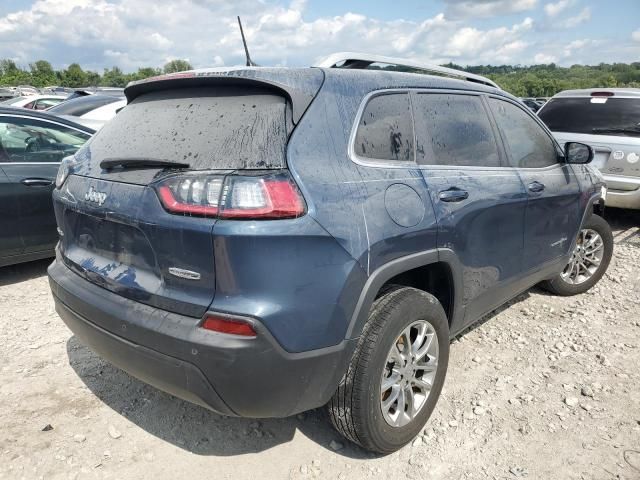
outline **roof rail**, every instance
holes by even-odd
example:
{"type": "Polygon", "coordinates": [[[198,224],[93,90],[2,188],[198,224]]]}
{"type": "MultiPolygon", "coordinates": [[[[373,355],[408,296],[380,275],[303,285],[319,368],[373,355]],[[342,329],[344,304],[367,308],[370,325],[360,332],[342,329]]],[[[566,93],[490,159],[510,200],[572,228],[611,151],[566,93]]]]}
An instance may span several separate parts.
{"type": "Polygon", "coordinates": [[[434,73],[482,84],[500,89],[496,83],[486,77],[466,72],[437,65],[419,62],[400,58],[389,57],[378,55],[366,54],[350,52],[339,52],[331,55],[314,66],[325,68],[334,68],[363,69],[368,68],[371,64],[376,63],[401,66],[434,73]]]}

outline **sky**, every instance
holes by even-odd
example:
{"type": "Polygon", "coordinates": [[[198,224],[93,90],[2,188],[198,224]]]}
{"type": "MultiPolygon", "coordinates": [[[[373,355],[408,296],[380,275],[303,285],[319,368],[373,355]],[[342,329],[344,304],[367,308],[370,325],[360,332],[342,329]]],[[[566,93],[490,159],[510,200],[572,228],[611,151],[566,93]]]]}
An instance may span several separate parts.
{"type": "Polygon", "coordinates": [[[244,53],[235,17],[241,15],[253,61],[261,65],[278,66],[309,66],[333,52],[350,51],[380,54],[442,64],[450,61],[460,65],[556,63],[562,65],[640,61],[640,0],[358,0],[352,1],[330,0],[170,0],[0,0],[0,58],[11,58],[23,67],[38,59],[48,60],[58,69],[76,61],[85,68],[98,71],[115,65],[128,72],[145,66],[158,67],[173,59],[187,59],[195,68],[244,64],[244,53]]]}

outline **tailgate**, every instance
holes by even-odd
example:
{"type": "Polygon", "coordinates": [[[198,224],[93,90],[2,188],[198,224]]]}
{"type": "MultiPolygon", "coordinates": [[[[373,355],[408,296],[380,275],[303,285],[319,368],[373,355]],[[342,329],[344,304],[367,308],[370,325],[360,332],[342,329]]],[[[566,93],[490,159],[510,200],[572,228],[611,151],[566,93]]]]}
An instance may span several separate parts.
{"type": "Polygon", "coordinates": [[[81,177],[72,175],[67,181],[63,190],[55,193],[56,218],[62,233],[60,248],[64,263],[91,282],[125,297],[166,310],[196,317],[202,316],[211,302],[215,291],[215,279],[212,231],[215,220],[171,215],[164,211],[152,187],[81,177]]]}

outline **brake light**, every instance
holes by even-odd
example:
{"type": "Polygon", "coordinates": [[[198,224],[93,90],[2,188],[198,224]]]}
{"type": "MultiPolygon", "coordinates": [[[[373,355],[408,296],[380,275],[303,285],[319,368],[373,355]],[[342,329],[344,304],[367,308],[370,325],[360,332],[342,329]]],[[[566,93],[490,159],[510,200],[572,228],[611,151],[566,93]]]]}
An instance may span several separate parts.
{"type": "Polygon", "coordinates": [[[216,315],[208,314],[202,324],[202,328],[212,331],[233,335],[248,337],[256,337],[257,335],[253,327],[249,322],[239,319],[225,317],[216,315]]]}
{"type": "Polygon", "coordinates": [[[614,93],[612,92],[600,91],[594,91],[596,92],[592,92],[591,95],[593,97],[610,97],[614,96],[614,93]]]}
{"type": "Polygon", "coordinates": [[[164,180],[156,186],[157,193],[165,209],[171,213],[178,214],[233,219],[284,219],[301,217],[305,211],[304,199],[288,173],[283,171],[275,173],[259,173],[252,175],[229,175],[225,176],[196,173],[177,176],[164,180]]]}

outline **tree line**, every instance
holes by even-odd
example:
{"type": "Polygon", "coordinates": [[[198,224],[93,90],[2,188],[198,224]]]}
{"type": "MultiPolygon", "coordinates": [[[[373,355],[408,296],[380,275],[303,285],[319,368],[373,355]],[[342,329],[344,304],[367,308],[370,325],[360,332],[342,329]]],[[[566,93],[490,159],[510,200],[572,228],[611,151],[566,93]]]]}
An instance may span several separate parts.
{"type": "Polygon", "coordinates": [[[123,87],[131,81],[138,80],[166,73],[172,73],[192,69],[191,64],[185,60],[173,60],[167,63],[161,68],[143,67],[132,73],[126,73],[117,67],[106,69],[101,74],[95,71],[85,70],[77,63],[70,64],[66,69],[54,70],[51,64],[45,60],[39,60],[29,64],[28,68],[22,68],[10,59],[0,60],[0,86],[8,86],[29,85],[40,88],[48,86],[59,86],[72,88],[98,86],[123,87]]]}
{"type": "MultiPolygon", "coordinates": [[[[519,97],[549,97],[562,90],[580,88],[615,87],[640,87],[640,61],[629,64],[622,63],[608,64],[602,63],[596,66],[576,65],[569,67],[561,67],[555,64],[526,66],[514,65],[491,66],[487,65],[464,67],[450,63],[445,66],[489,77],[505,90],[519,97]]],[[[166,73],[172,73],[193,68],[187,60],[172,60],[161,68],[143,67],[132,73],[126,73],[116,66],[105,70],[101,73],[84,69],[77,63],[70,64],[66,69],[55,70],[49,62],[44,60],[35,61],[26,68],[18,66],[12,59],[0,60],[0,86],[32,85],[36,87],[55,86],[72,87],[103,86],[124,87],[128,82],[166,73]]],[[[390,67],[394,70],[404,70],[397,67],[390,67]]]]}

